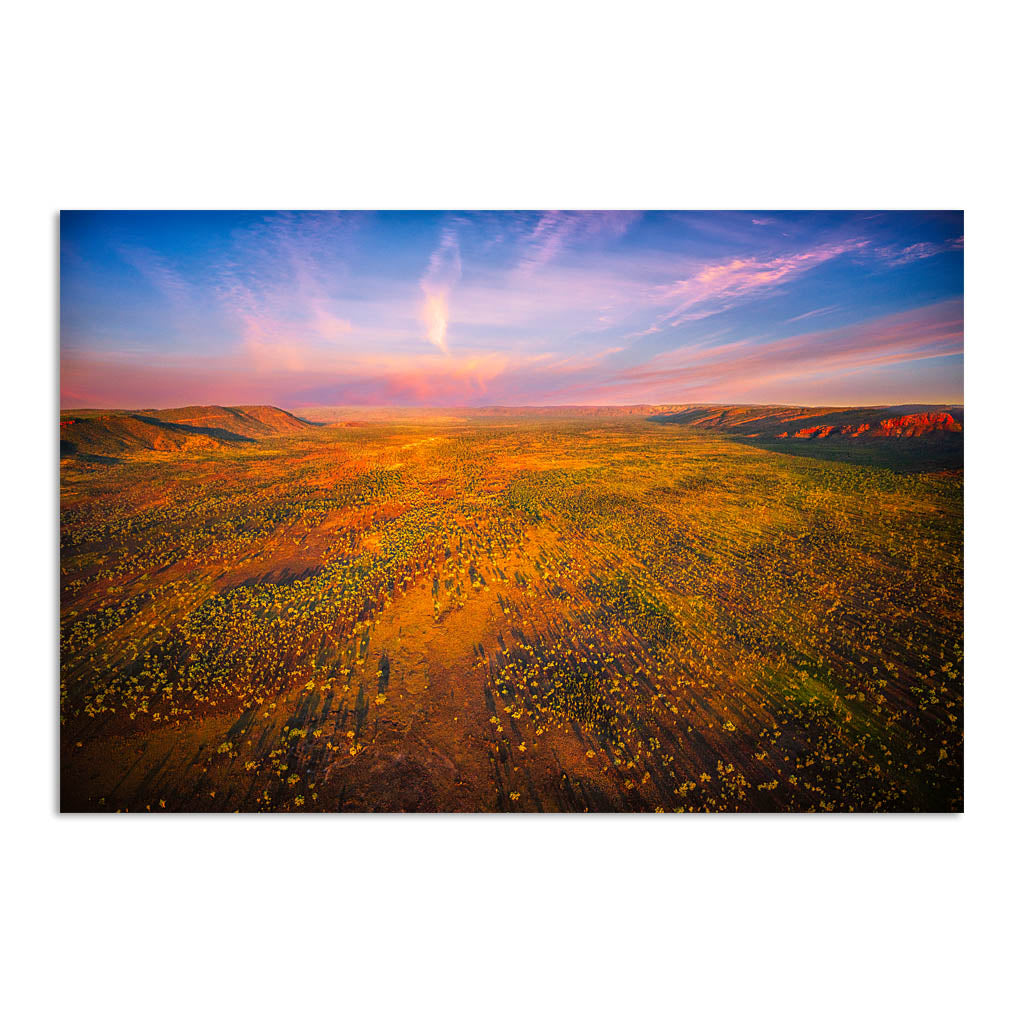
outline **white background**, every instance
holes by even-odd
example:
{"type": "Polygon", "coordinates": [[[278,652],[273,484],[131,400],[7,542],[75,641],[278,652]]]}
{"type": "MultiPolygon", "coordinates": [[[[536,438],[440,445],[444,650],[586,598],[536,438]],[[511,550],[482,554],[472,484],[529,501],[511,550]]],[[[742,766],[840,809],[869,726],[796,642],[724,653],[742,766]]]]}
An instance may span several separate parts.
{"type": "Polygon", "coordinates": [[[103,3],[24,3],[6,11],[0,63],[4,102],[3,358],[3,684],[5,840],[2,847],[4,1004],[12,1021],[128,1021],[341,1019],[935,1021],[1007,1019],[1020,1008],[1010,983],[1020,964],[1019,789],[1021,758],[1021,399],[1020,26],[1014,6],[985,3],[730,4],[580,3],[103,3]],[[929,817],[371,818],[58,816],[56,812],[57,542],[57,210],[64,208],[510,208],[965,208],[968,528],[966,815],[929,817]]]}

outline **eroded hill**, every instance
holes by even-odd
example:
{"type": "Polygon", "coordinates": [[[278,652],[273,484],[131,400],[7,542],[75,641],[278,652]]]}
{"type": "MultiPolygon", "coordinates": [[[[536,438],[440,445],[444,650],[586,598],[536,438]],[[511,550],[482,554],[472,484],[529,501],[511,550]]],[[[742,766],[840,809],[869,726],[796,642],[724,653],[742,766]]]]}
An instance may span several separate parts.
{"type": "Polygon", "coordinates": [[[309,429],[309,425],[290,413],[273,406],[241,406],[233,407],[211,406],[194,406],[177,409],[143,410],[142,414],[154,417],[165,422],[189,425],[211,430],[222,430],[234,435],[250,438],[275,434],[299,432],[309,429]]]}
{"type": "Polygon", "coordinates": [[[118,459],[146,453],[164,453],[202,450],[213,451],[249,445],[257,438],[309,430],[309,425],[284,410],[268,406],[223,407],[219,406],[196,406],[178,409],[124,411],[84,410],[67,410],[61,413],[60,432],[61,456],[89,461],[118,459]]]}

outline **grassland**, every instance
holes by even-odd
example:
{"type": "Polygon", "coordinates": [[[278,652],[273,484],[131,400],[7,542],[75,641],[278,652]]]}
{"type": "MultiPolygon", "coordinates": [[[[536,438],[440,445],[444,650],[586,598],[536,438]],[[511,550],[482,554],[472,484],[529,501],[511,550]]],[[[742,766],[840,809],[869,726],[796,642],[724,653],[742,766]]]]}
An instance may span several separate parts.
{"type": "Polygon", "coordinates": [[[860,446],[851,460],[836,441],[817,449],[788,439],[763,443],[645,416],[383,418],[207,446],[158,443],[145,452],[61,461],[61,803],[63,810],[840,811],[961,810],[963,719],[963,475],[929,456],[915,469],[911,447],[860,446]]]}

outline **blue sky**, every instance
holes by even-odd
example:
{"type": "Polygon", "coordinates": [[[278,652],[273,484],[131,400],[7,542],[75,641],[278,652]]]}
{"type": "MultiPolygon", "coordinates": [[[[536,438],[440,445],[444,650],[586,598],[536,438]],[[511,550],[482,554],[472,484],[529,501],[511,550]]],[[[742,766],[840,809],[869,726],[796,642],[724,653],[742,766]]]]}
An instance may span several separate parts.
{"type": "Polygon", "coordinates": [[[834,404],[963,401],[963,218],[960,212],[65,212],[61,217],[62,406],[140,407],[203,403],[302,405],[518,405],[716,402],[834,404]]]}

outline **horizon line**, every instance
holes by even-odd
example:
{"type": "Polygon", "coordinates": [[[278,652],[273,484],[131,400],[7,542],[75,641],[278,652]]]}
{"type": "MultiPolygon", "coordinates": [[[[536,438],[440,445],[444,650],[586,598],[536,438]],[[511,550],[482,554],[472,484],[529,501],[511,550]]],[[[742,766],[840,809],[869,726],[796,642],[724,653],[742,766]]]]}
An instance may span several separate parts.
{"type": "Polygon", "coordinates": [[[613,409],[727,407],[757,408],[845,409],[894,408],[904,406],[964,407],[962,398],[958,400],[938,401],[901,401],[887,402],[812,404],[797,402],[751,402],[739,401],[610,403],[606,402],[534,404],[436,405],[313,403],[288,406],[265,402],[214,403],[206,402],[188,402],[178,405],[139,405],[135,406],[77,405],[59,405],[59,411],[122,411],[129,412],[153,410],[191,408],[274,408],[287,412],[293,409],[323,408],[380,410],[385,409],[417,411],[452,410],[466,411],[498,409],[580,409],[609,408],[613,409]]]}

